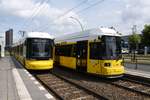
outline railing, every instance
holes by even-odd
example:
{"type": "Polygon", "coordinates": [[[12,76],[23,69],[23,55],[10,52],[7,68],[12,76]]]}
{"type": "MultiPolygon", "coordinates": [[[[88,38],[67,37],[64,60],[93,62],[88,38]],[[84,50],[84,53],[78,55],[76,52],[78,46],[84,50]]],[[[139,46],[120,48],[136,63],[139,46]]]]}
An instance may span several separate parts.
{"type": "MultiPolygon", "coordinates": [[[[134,65],[135,65],[134,69],[138,69],[139,64],[140,66],[143,65],[150,66],[150,56],[148,55],[149,56],[139,55],[134,55],[128,54],[130,55],[123,55],[123,63],[126,63],[124,64],[128,63],[134,65]]],[[[125,65],[125,67],[126,67],[126,66],[125,65]]]]}

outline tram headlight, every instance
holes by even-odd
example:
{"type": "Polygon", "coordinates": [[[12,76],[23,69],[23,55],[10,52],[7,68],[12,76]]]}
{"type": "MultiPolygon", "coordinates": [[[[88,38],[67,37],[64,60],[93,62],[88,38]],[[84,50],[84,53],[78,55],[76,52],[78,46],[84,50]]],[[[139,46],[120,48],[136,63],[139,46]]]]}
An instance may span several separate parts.
{"type": "Polygon", "coordinates": [[[105,68],[106,67],[110,67],[111,65],[111,63],[104,63],[105,68]]]}

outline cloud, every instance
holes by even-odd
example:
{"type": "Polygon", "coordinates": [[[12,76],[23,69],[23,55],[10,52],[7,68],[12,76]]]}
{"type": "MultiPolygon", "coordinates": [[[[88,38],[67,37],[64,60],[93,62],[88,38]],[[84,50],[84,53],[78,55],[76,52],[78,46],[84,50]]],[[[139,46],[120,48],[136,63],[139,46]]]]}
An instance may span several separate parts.
{"type": "MultiPolygon", "coordinates": [[[[87,10],[83,13],[80,14],[80,16],[73,11],[64,16],[60,18],[57,18],[60,16],[70,8],[67,8],[66,3],[63,2],[53,1],[53,6],[49,3],[46,2],[41,5],[42,0],[0,0],[0,18],[1,24],[2,24],[0,28],[1,30],[5,30],[9,28],[14,28],[16,32],[17,31],[19,30],[36,31],[45,31],[54,34],[54,35],[67,34],[79,31],[81,31],[81,28],[78,22],[74,19],[68,17],[72,16],[76,18],[82,23],[84,27],[88,27],[85,29],[91,28],[98,27],[101,25],[103,25],[107,27],[113,26],[117,28],[120,32],[127,34],[131,33],[131,29],[133,25],[137,25],[138,32],[140,32],[143,28],[144,24],[149,23],[150,23],[150,13],[149,15],[150,8],[150,4],[149,0],[114,0],[116,1],[107,0],[101,5],[89,10],[87,10]],[[32,20],[31,17],[35,11],[39,8],[39,4],[41,9],[41,10],[37,11],[36,15],[32,20]],[[60,6],[61,5],[60,9],[56,6],[60,6]]],[[[75,0],[71,4],[67,7],[72,7],[75,6],[75,3],[80,3],[75,0]]],[[[89,4],[85,5],[79,8],[84,8],[89,4]]],[[[91,0],[87,2],[89,3],[93,2],[91,0]]],[[[79,10],[81,9],[77,9],[75,11],[79,10]]],[[[72,2],[70,1],[68,0],[68,2],[72,2]]]]}
{"type": "MultiPolygon", "coordinates": [[[[55,7],[50,6],[50,4],[45,2],[41,5],[40,6],[41,2],[32,0],[1,0],[0,5],[0,12],[2,12],[0,15],[0,16],[4,16],[3,20],[10,19],[10,17],[12,22],[13,20],[14,26],[14,27],[18,28],[16,25],[18,24],[19,28],[18,30],[20,30],[24,29],[28,31],[44,31],[51,32],[54,34],[58,33],[73,32],[77,30],[80,30],[78,23],[72,23],[69,18],[71,16],[72,16],[78,19],[83,23],[84,23],[83,19],[82,19],[74,12],[73,11],[62,17],[58,19],[58,16],[62,15],[62,14],[68,10],[68,8],[59,9],[55,7]],[[36,15],[32,20],[31,16],[34,14],[33,13],[36,15]],[[25,26],[20,26],[23,25],[25,26]],[[40,8],[42,9],[39,9],[40,8]]],[[[11,20],[7,20],[8,25],[10,21],[11,20]]],[[[6,23],[6,22],[7,21],[3,22],[6,23]]]]}
{"type": "Polygon", "coordinates": [[[129,29],[130,27],[130,30],[133,25],[137,25],[139,34],[140,32],[143,28],[144,24],[149,23],[150,23],[150,16],[149,12],[150,8],[150,4],[149,0],[126,0],[126,8],[122,9],[122,13],[120,17],[121,19],[121,23],[124,25],[121,25],[125,28],[123,29],[129,29]]]}
{"type": "Polygon", "coordinates": [[[102,6],[99,12],[98,17],[100,21],[100,24],[108,27],[110,26],[114,26],[119,31],[124,34],[131,34],[131,27],[132,29],[133,25],[137,25],[137,29],[138,33],[141,33],[141,31],[143,28],[144,24],[150,23],[150,13],[149,15],[150,8],[150,4],[149,0],[118,0],[111,2],[111,5],[109,5],[110,1],[106,3],[103,8],[102,6]]]}
{"type": "Polygon", "coordinates": [[[1,10],[0,11],[5,13],[2,14],[8,14],[9,13],[11,15],[17,15],[15,16],[19,15],[19,12],[28,10],[32,9],[32,8],[34,5],[32,1],[30,0],[1,0],[0,6],[1,10]]]}

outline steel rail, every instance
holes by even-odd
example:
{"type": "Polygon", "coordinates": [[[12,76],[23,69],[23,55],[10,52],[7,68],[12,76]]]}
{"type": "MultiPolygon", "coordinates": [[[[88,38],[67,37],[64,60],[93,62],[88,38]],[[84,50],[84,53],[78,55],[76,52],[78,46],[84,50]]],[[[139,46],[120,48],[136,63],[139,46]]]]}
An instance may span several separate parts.
{"type": "MultiPolygon", "coordinates": [[[[93,97],[95,97],[101,100],[108,100],[108,98],[102,96],[91,89],[86,88],[88,87],[82,86],[70,80],[55,73],[51,73],[51,74],[64,81],[76,87],[77,88],[78,88],[85,91],[87,93],[91,95],[93,95],[93,97]]],[[[35,76],[43,86],[49,90],[49,92],[52,92],[56,97],[57,98],[61,100],[64,100],[64,98],[60,95],[56,92],[58,91],[55,91],[55,90],[51,88],[41,80],[38,76],[39,75],[35,75],[35,76]]]]}
{"type": "MultiPolygon", "coordinates": [[[[129,88],[128,86],[125,85],[122,85],[115,82],[105,80],[104,82],[108,83],[108,84],[114,85],[114,86],[128,90],[129,91],[135,92],[150,97],[150,93],[148,93],[142,90],[134,89],[133,87],[134,87],[134,86],[132,87],[130,86],[129,88]]],[[[130,82],[135,83],[140,85],[144,85],[147,86],[147,84],[146,85],[144,83],[140,83],[136,81],[133,81],[133,80],[132,81],[128,79],[124,79],[125,78],[121,79],[121,81],[126,81],[126,80],[130,82]]],[[[136,86],[135,86],[136,87],[136,86]]]]}
{"type": "Polygon", "coordinates": [[[47,85],[36,75],[34,75],[37,80],[50,92],[51,92],[55,95],[57,99],[62,100],[64,100],[63,97],[58,94],[55,90],[51,88],[47,85]]]}
{"type": "Polygon", "coordinates": [[[54,75],[62,79],[71,84],[72,84],[78,88],[80,88],[86,91],[94,96],[98,98],[101,98],[101,100],[108,100],[108,98],[102,96],[91,89],[90,89],[83,85],[81,85],[66,78],[59,75],[55,73],[53,73],[54,75]]]}

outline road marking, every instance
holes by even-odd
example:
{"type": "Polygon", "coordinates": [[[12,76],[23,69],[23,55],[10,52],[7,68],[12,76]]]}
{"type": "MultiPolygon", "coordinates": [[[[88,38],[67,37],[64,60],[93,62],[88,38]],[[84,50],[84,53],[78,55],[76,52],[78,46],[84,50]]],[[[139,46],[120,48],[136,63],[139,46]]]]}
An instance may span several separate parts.
{"type": "Polygon", "coordinates": [[[26,72],[28,71],[24,69],[25,73],[26,72]]]}
{"type": "Polygon", "coordinates": [[[39,82],[38,81],[34,81],[34,84],[39,84],[39,82]]]}
{"type": "Polygon", "coordinates": [[[35,80],[35,78],[33,77],[29,78],[32,80],[35,80]]]}
{"type": "Polygon", "coordinates": [[[32,77],[32,75],[30,74],[27,75],[30,77],[32,77]]]}
{"type": "Polygon", "coordinates": [[[25,86],[25,85],[18,72],[16,68],[13,68],[12,73],[13,71],[13,76],[15,81],[18,94],[20,98],[20,100],[32,100],[32,99],[26,87],[25,86]]]}
{"type": "Polygon", "coordinates": [[[27,74],[30,74],[28,73],[30,72],[26,71],[27,74]]]}
{"type": "Polygon", "coordinates": [[[45,90],[46,89],[42,86],[37,87],[41,90],[45,90]]]}
{"type": "Polygon", "coordinates": [[[49,99],[55,100],[53,96],[48,93],[44,95],[49,99]]]}

